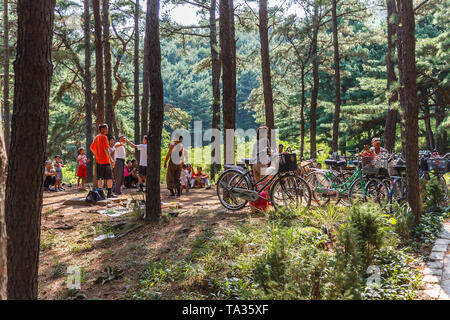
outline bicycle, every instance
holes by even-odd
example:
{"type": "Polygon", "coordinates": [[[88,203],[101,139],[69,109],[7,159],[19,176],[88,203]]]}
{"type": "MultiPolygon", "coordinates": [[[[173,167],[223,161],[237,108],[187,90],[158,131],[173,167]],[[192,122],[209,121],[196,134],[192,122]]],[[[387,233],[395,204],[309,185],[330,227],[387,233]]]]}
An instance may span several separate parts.
{"type": "MultiPolygon", "coordinates": [[[[342,182],[333,170],[315,170],[308,175],[306,180],[309,184],[312,191],[314,202],[320,206],[328,204],[331,199],[334,199],[337,203],[341,202],[347,206],[353,204],[358,201],[366,201],[371,197],[382,206],[386,205],[388,201],[388,189],[384,182],[377,177],[379,170],[376,172],[369,172],[364,159],[355,162],[357,166],[351,177],[342,182]]],[[[331,164],[335,160],[328,160],[328,163],[331,164]]],[[[343,166],[344,162],[338,164],[343,166]]]]}
{"type": "Polygon", "coordinates": [[[300,206],[309,207],[311,203],[311,191],[307,182],[296,173],[297,166],[295,154],[279,154],[279,169],[275,172],[275,167],[269,167],[273,172],[264,176],[260,180],[255,181],[252,168],[253,159],[243,159],[244,164],[236,166],[232,165],[225,165],[225,170],[219,177],[217,183],[217,195],[222,205],[226,208],[232,211],[242,210],[249,201],[255,201],[261,198],[270,202],[277,211],[283,208],[294,209],[300,206]],[[268,191],[269,196],[267,198],[263,197],[262,193],[268,191]]]}

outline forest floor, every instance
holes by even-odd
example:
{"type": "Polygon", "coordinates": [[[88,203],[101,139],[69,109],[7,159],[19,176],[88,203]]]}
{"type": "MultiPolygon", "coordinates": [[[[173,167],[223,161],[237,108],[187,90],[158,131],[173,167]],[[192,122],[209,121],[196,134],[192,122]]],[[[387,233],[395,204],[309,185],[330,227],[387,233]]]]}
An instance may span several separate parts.
{"type": "MultiPolygon", "coordinates": [[[[167,189],[162,185],[161,199],[166,205],[159,223],[146,223],[133,212],[114,217],[110,215],[128,209],[130,201],[143,199],[143,194],[136,193],[136,189],[128,189],[125,194],[105,205],[86,206],[83,200],[87,192],[67,187],[62,193],[45,192],[43,201],[39,271],[39,299],[103,299],[107,300],[128,299],[229,299],[239,290],[246,290],[248,284],[236,278],[236,273],[244,278],[270,240],[272,216],[251,213],[248,207],[238,212],[230,212],[224,209],[218,200],[215,189],[195,189],[177,199],[169,198],[167,189]],[[80,271],[80,290],[68,290],[73,268],[80,271]],[[97,236],[115,234],[113,238],[98,241],[97,236]],[[79,198],[78,202],[65,202],[79,198]]],[[[324,223],[341,221],[345,212],[340,208],[332,212],[325,210],[303,212],[318,218],[319,227],[324,223]]],[[[315,227],[303,227],[298,229],[314,242],[320,233],[315,227]]],[[[430,299],[419,291],[415,299],[430,299]]],[[[424,265],[417,266],[425,276],[424,265]]]]}
{"type": "Polygon", "coordinates": [[[41,236],[41,251],[39,264],[39,299],[64,299],[71,295],[67,288],[68,268],[72,266],[81,268],[81,287],[80,291],[85,299],[127,299],[127,291],[139,282],[139,275],[145,265],[150,261],[159,260],[183,247],[189,247],[206,228],[220,228],[249,216],[249,210],[243,210],[238,213],[229,214],[222,209],[217,197],[215,187],[209,190],[195,189],[177,199],[168,198],[168,191],[162,186],[161,200],[166,203],[175,202],[180,208],[164,208],[161,222],[157,224],[145,223],[137,218],[131,213],[118,217],[113,217],[97,213],[100,210],[112,210],[124,207],[129,200],[143,198],[135,189],[127,189],[127,194],[121,195],[116,201],[105,206],[85,206],[73,204],[63,204],[67,200],[85,196],[86,192],[67,187],[64,192],[45,192],[43,202],[41,236]],[[103,284],[99,283],[106,274],[104,271],[106,267],[117,268],[123,271],[110,272],[111,280],[103,284]],[[101,241],[94,241],[94,237],[111,232],[118,236],[101,241]]]}

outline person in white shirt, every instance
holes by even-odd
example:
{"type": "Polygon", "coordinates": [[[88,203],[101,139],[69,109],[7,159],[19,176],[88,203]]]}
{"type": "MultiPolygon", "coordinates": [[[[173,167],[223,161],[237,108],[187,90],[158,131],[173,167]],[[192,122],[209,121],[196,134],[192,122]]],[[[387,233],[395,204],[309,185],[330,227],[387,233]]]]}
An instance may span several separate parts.
{"type": "Polygon", "coordinates": [[[121,194],[121,187],[123,183],[124,177],[125,162],[126,152],[124,145],[125,143],[125,138],[124,136],[120,136],[118,142],[114,145],[115,153],[114,151],[115,173],[115,180],[116,178],[113,188],[113,192],[116,196],[121,194]]]}
{"type": "Polygon", "coordinates": [[[140,187],[138,191],[143,192],[143,184],[146,180],[147,172],[147,136],[146,134],[143,138],[143,143],[138,145],[133,145],[135,144],[131,143],[128,139],[124,140],[134,148],[140,151],[140,158],[138,170],[138,175],[139,185],[140,187]]]}

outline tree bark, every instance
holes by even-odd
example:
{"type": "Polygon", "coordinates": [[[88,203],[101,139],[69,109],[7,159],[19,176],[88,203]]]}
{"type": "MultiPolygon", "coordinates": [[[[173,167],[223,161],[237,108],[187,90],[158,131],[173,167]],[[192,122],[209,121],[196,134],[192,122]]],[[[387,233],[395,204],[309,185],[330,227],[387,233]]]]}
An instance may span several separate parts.
{"type": "Polygon", "coordinates": [[[414,221],[416,225],[420,222],[421,210],[419,183],[419,174],[418,169],[419,165],[418,156],[418,103],[416,77],[415,48],[415,31],[414,10],[412,0],[399,1],[400,26],[399,29],[399,36],[402,46],[401,55],[399,55],[400,75],[401,86],[403,93],[406,125],[405,126],[406,161],[407,193],[408,202],[415,217],[414,221]]]}
{"type": "Polygon", "coordinates": [[[3,65],[4,69],[4,73],[3,110],[4,129],[5,133],[4,137],[6,146],[6,151],[9,152],[10,138],[10,113],[9,90],[9,77],[10,60],[9,53],[9,33],[8,0],[4,0],[4,11],[3,15],[4,23],[3,21],[4,29],[3,37],[4,53],[4,63],[3,65]]]}
{"type": "MultiPolygon", "coordinates": [[[[3,137],[3,130],[2,123],[0,120],[0,300],[7,300],[7,239],[5,219],[5,198],[4,185],[6,181],[7,171],[7,150],[5,141],[3,137]]],[[[1,79],[0,81],[0,88],[1,86],[1,79]]],[[[1,106],[1,100],[0,102],[0,108],[1,106]]]]}
{"type": "Polygon", "coordinates": [[[93,181],[93,154],[90,148],[93,140],[92,123],[92,89],[91,70],[90,72],[91,64],[91,47],[90,14],[90,7],[89,0],[84,0],[84,38],[85,60],[84,78],[85,98],[85,112],[86,116],[85,125],[86,143],[85,152],[89,161],[87,163],[87,181],[93,181]]]}
{"type": "Polygon", "coordinates": [[[335,72],[334,76],[335,88],[335,105],[333,125],[332,150],[334,152],[338,152],[339,131],[340,115],[341,100],[340,93],[340,67],[339,65],[340,61],[339,48],[338,35],[337,12],[337,0],[332,0],[332,23],[333,35],[334,57],[334,66],[335,72]]]}
{"type": "Polygon", "coordinates": [[[388,44],[386,57],[387,79],[387,90],[389,95],[388,102],[388,111],[385,126],[385,140],[384,138],[385,147],[390,153],[394,152],[396,136],[396,127],[398,115],[398,110],[393,106],[398,100],[398,92],[393,90],[392,85],[397,80],[395,72],[395,68],[393,59],[395,50],[395,45],[394,38],[396,35],[397,22],[391,21],[394,19],[398,19],[396,5],[394,0],[387,0],[387,40],[388,44]]]}
{"type": "MultiPolygon", "coordinates": [[[[149,80],[150,76],[149,71],[149,54],[145,55],[145,52],[149,52],[149,47],[151,39],[147,38],[152,31],[148,30],[149,26],[150,14],[147,7],[146,22],[144,45],[144,51],[143,74],[143,85],[141,115],[141,139],[147,134],[149,123],[148,124],[149,103],[150,85],[149,80]]],[[[149,5],[149,0],[147,0],[147,6],[149,5]]]]}
{"type": "Polygon", "coordinates": [[[36,299],[38,294],[38,269],[40,238],[40,229],[42,202],[42,191],[45,155],[48,131],[50,86],[53,68],[52,61],[52,41],[54,17],[55,0],[22,0],[17,3],[18,24],[17,39],[17,53],[14,65],[15,78],[14,93],[14,110],[12,120],[11,148],[6,189],[6,220],[7,232],[10,240],[8,248],[8,299],[36,299]]]}
{"type": "Polygon", "coordinates": [[[435,146],[434,137],[431,125],[431,119],[429,101],[428,94],[428,90],[425,88],[421,88],[422,99],[423,105],[422,103],[423,108],[422,108],[424,116],[424,120],[426,131],[426,137],[427,143],[431,151],[432,150],[436,147],[435,146]]]}
{"type": "Polygon", "coordinates": [[[301,124],[300,122],[301,128],[301,134],[300,151],[300,155],[302,159],[304,155],[305,130],[305,118],[304,111],[306,106],[305,85],[305,70],[304,65],[301,70],[301,105],[300,116],[301,124]]]}
{"type": "MultiPolygon", "coordinates": [[[[220,0],[220,16],[219,20],[220,28],[220,42],[221,52],[222,74],[222,87],[223,85],[222,95],[224,133],[226,135],[228,130],[235,130],[236,108],[236,52],[234,32],[234,13],[233,0],[220,0]]],[[[224,139],[225,161],[226,164],[234,164],[234,153],[235,143],[234,136],[229,138],[231,140],[224,139]],[[228,145],[229,141],[232,145],[228,145]],[[225,152],[230,149],[230,152],[225,152]]]]}
{"type": "Polygon", "coordinates": [[[158,221],[161,215],[160,184],[161,154],[161,150],[162,132],[164,116],[164,94],[161,70],[161,53],[159,31],[159,9],[160,5],[159,0],[148,0],[147,11],[147,15],[146,42],[149,42],[145,54],[148,61],[149,72],[150,98],[150,119],[148,143],[148,167],[147,171],[146,206],[146,219],[152,221],[158,221]]]}
{"type": "Polygon", "coordinates": [[[104,91],[103,56],[102,31],[102,27],[100,11],[100,7],[99,0],[93,0],[94,28],[95,47],[96,65],[96,82],[97,112],[96,117],[97,133],[98,131],[98,125],[105,122],[105,100],[104,91]]]}
{"type": "MultiPolygon", "coordinates": [[[[221,65],[219,57],[217,37],[216,18],[216,10],[217,4],[216,0],[211,0],[210,13],[210,47],[211,51],[212,71],[212,92],[213,96],[212,111],[212,129],[220,130],[220,85],[221,65]]],[[[211,163],[210,173],[211,179],[214,180],[215,178],[216,169],[220,171],[220,164],[215,163],[211,163]]],[[[211,160],[215,159],[216,151],[220,154],[220,150],[216,150],[212,148],[211,151],[211,160]]],[[[211,144],[214,143],[214,136],[211,141],[211,144]]]]}
{"type": "Polygon", "coordinates": [[[312,48],[311,52],[312,56],[313,85],[311,97],[310,122],[310,158],[317,158],[316,140],[316,136],[317,120],[316,115],[318,95],[319,85],[319,76],[318,71],[319,67],[318,48],[317,49],[318,43],[319,21],[318,5],[314,3],[313,23],[312,48]]]}
{"type": "Polygon", "coordinates": [[[441,92],[438,89],[436,92],[436,105],[435,109],[436,129],[436,148],[438,152],[444,155],[448,152],[448,135],[446,130],[439,130],[439,127],[444,120],[446,114],[446,110],[448,107],[445,102],[445,98],[441,92]]]}
{"type": "Polygon", "coordinates": [[[105,91],[105,120],[109,127],[110,131],[117,138],[118,133],[116,131],[116,127],[113,123],[114,115],[113,104],[112,81],[112,71],[111,52],[110,35],[110,31],[109,0],[102,0],[102,18],[103,40],[104,62],[105,91]]]}
{"type": "MultiPolygon", "coordinates": [[[[141,140],[140,135],[140,99],[139,76],[140,72],[139,59],[139,16],[140,10],[139,1],[135,1],[135,5],[134,20],[135,24],[134,29],[134,87],[134,139],[135,143],[140,143],[141,140]]],[[[136,148],[135,154],[135,158],[139,160],[139,152],[136,148]]]]}
{"type": "Polygon", "coordinates": [[[268,29],[268,15],[267,0],[259,0],[259,30],[261,50],[261,59],[262,75],[263,87],[265,110],[266,124],[270,130],[275,128],[273,104],[273,97],[271,77],[271,72],[269,48],[268,29]]]}

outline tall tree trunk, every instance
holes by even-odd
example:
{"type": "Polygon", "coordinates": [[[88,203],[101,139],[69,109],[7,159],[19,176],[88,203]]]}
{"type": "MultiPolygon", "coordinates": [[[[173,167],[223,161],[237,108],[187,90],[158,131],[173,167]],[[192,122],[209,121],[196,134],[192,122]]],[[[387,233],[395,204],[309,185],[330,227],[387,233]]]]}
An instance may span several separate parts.
{"type": "Polygon", "coordinates": [[[399,1],[400,26],[399,29],[399,36],[402,46],[401,55],[399,55],[400,75],[400,80],[404,98],[405,118],[406,122],[405,129],[405,143],[408,147],[406,149],[406,160],[407,192],[408,202],[415,217],[414,221],[416,225],[420,222],[421,209],[419,183],[419,174],[418,169],[419,165],[418,156],[418,105],[416,75],[415,48],[415,31],[414,10],[412,0],[399,1]]]}
{"type": "MultiPolygon", "coordinates": [[[[213,96],[212,111],[212,129],[220,130],[220,85],[221,65],[219,57],[217,37],[216,18],[216,10],[217,4],[216,0],[211,0],[210,11],[210,47],[211,51],[212,71],[212,92],[213,96]]],[[[216,169],[220,171],[220,163],[216,163],[212,162],[210,170],[211,179],[214,180],[215,179],[216,169]]],[[[211,151],[211,159],[213,160],[216,156],[216,152],[220,154],[220,150],[216,150],[212,148],[211,151]]],[[[211,141],[211,144],[214,143],[214,136],[211,141]]]]}
{"type": "MultiPolygon", "coordinates": [[[[134,139],[135,143],[140,143],[140,103],[139,76],[140,72],[139,59],[139,16],[140,10],[139,1],[135,1],[135,5],[134,20],[135,24],[134,29],[134,87],[134,139]]],[[[139,152],[136,148],[135,155],[136,159],[139,159],[139,152]]]]}
{"type": "Polygon", "coordinates": [[[300,116],[301,124],[300,122],[301,130],[301,131],[300,154],[302,158],[304,156],[304,152],[305,132],[305,118],[304,111],[306,106],[305,85],[305,67],[303,66],[301,70],[301,109],[300,116]]]}
{"type": "Polygon", "coordinates": [[[14,65],[15,78],[14,93],[14,109],[12,121],[11,147],[6,188],[6,219],[7,233],[10,240],[8,248],[8,299],[36,299],[38,292],[38,268],[40,241],[40,229],[42,202],[42,191],[45,155],[48,131],[50,86],[53,68],[52,61],[52,42],[55,0],[22,0],[17,3],[18,24],[17,39],[17,53],[14,65]]]}
{"type": "Polygon", "coordinates": [[[332,21],[333,35],[334,57],[334,66],[335,70],[334,74],[335,90],[335,105],[333,125],[332,150],[333,152],[337,152],[339,147],[338,143],[339,135],[340,111],[341,104],[340,89],[340,67],[339,65],[340,61],[339,48],[338,35],[337,12],[337,0],[332,0],[332,21]]]}
{"type": "Polygon", "coordinates": [[[261,50],[261,61],[262,73],[263,87],[265,110],[266,121],[266,125],[271,129],[275,129],[273,103],[273,98],[271,78],[271,72],[269,48],[268,29],[268,15],[267,0],[259,0],[259,30],[261,50]]]}
{"type": "Polygon", "coordinates": [[[227,140],[227,130],[235,130],[236,106],[236,52],[234,32],[234,13],[233,0],[220,0],[220,16],[219,20],[220,28],[220,39],[222,74],[222,83],[223,87],[222,94],[223,116],[224,131],[225,137],[224,141],[225,159],[225,164],[234,164],[234,152],[235,144],[234,135],[227,140]]]}
{"type": "Polygon", "coordinates": [[[90,72],[91,64],[91,46],[90,15],[90,7],[89,0],[84,0],[84,38],[85,60],[84,78],[85,98],[85,110],[86,118],[85,123],[86,145],[85,151],[88,159],[87,168],[87,180],[92,182],[93,178],[93,154],[90,148],[93,140],[92,123],[92,89],[91,70],[90,72]]]}
{"type": "MultiPolygon", "coordinates": [[[[3,137],[3,130],[2,123],[0,120],[0,300],[7,300],[7,239],[5,219],[5,198],[4,185],[6,181],[7,171],[7,150],[5,141],[3,137]]],[[[1,86],[1,79],[0,81],[0,88],[1,86]]],[[[1,106],[1,100],[0,102],[0,108],[1,106]]]]}
{"type": "Polygon", "coordinates": [[[146,204],[146,219],[152,221],[158,221],[161,215],[160,186],[161,150],[162,133],[164,116],[164,95],[161,71],[161,53],[159,31],[159,9],[160,5],[159,0],[148,0],[147,11],[148,12],[146,24],[147,24],[146,42],[149,42],[148,49],[145,53],[147,59],[148,59],[150,91],[150,119],[148,143],[148,169],[147,173],[146,204]]]}
{"type": "Polygon", "coordinates": [[[426,137],[428,145],[432,151],[435,147],[434,137],[431,125],[431,119],[429,101],[428,94],[428,90],[424,88],[421,88],[423,107],[424,120],[426,131],[426,137]]]}
{"type": "Polygon", "coordinates": [[[314,4],[313,23],[312,48],[311,52],[312,56],[313,85],[311,98],[310,119],[310,158],[317,158],[316,139],[316,125],[317,121],[316,116],[317,104],[319,85],[319,76],[318,71],[319,67],[318,46],[319,19],[319,15],[318,11],[319,9],[317,4],[314,4]]]}
{"type": "MultiPolygon", "coordinates": [[[[145,35],[144,44],[144,51],[143,74],[143,85],[142,100],[141,113],[142,111],[141,118],[141,139],[147,134],[149,123],[148,124],[149,103],[150,85],[149,80],[150,76],[149,71],[149,54],[145,55],[145,52],[149,52],[149,47],[151,39],[147,38],[151,32],[148,30],[149,26],[148,22],[150,18],[150,14],[147,8],[146,21],[145,35]]],[[[146,3],[149,5],[149,2],[146,3]]]]}
{"type": "Polygon", "coordinates": [[[116,127],[113,123],[114,115],[113,104],[112,81],[112,73],[111,50],[110,40],[109,3],[110,0],[102,0],[102,7],[103,39],[104,61],[105,93],[105,120],[109,127],[110,132],[114,134],[117,137],[116,127]]]}
{"type": "Polygon", "coordinates": [[[394,38],[396,35],[397,21],[391,21],[394,19],[398,20],[395,0],[387,0],[387,38],[388,44],[386,57],[387,79],[387,90],[389,95],[388,104],[388,111],[385,126],[385,147],[390,153],[394,152],[396,136],[396,127],[398,115],[398,110],[393,106],[398,100],[398,93],[392,88],[392,84],[397,80],[395,72],[395,68],[393,59],[395,50],[395,45],[394,38]]]}
{"type": "Polygon", "coordinates": [[[436,90],[436,105],[435,109],[436,131],[436,149],[442,154],[446,154],[448,151],[448,135],[446,130],[442,130],[442,128],[439,128],[445,118],[447,106],[445,100],[445,98],[441,92],[442,91],[436,90]]]}
{"type": "Polygon", "coordinates": [[[96,83],[97,111],[96,118],[97,132],[98,130],[98,125],[104,123],[105,119],[104,81],[103,66],[103,55],[102,32],[102,27],[100,11],[100,7],[99,0],[93,0],[94,28],[95,47],[96,65],[96,83]]]}
{"type": "Polygon", "coordinates": [[[3,21],[4,29],[3,37],[4,53],[4,62],[3,66],[4,68],[3,107],[3,114],[5,137],[6,151],[9,152],[10,140],[10,113],[9,90],[9,70],[10,66],[9,49],[9,32],[8,9],[8,0],[4,0],[4,11],[3,15],[4,23],[3,21]]]}

